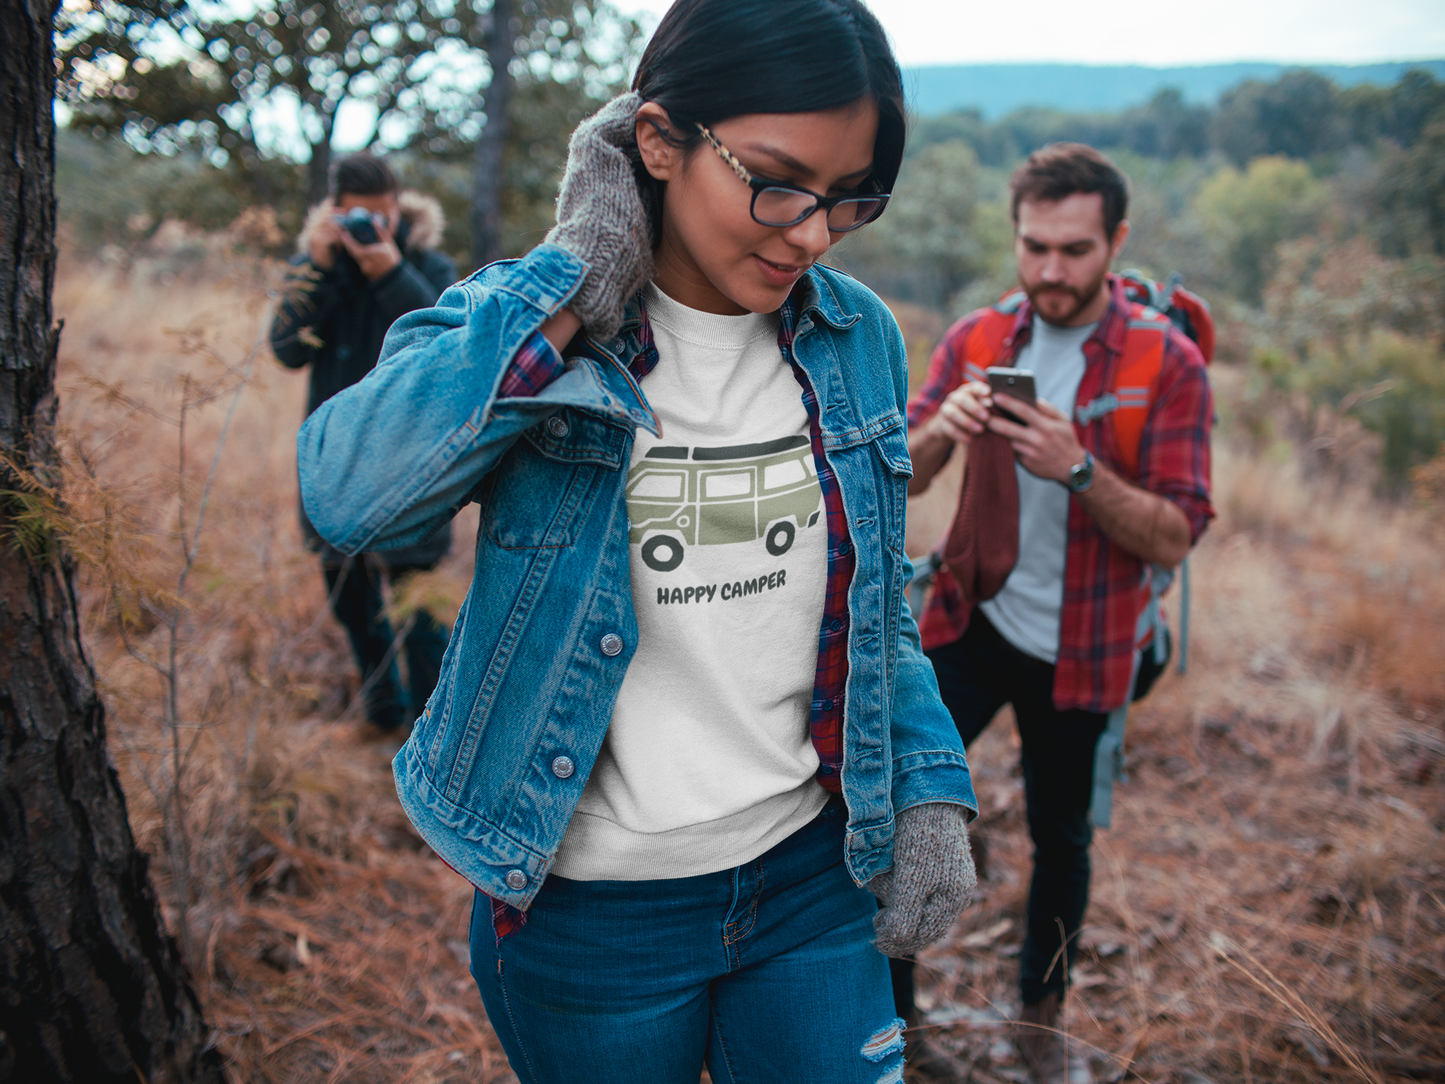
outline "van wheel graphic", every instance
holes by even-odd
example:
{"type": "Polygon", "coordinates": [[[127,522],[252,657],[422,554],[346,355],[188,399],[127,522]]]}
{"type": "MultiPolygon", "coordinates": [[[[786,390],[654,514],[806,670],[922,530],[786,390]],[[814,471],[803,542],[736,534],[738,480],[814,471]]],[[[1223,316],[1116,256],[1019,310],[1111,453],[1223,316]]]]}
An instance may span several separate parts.
{"type": "Polygon", "coordinates": [[[792,523],[785,520],[773,525],[767,533],[765,541],[768,552],[774,556],[780,556],[788,551],[794,541],[795,531],[792,523]]]}
{"type": "Polygon", "coordinates": [[[683,560],[684,552],[682,543],[668,535],[657,535],[645,542],[641,548],[641,555],[645,565],[658,572],[669,572],[677,568],[683,560]]]}

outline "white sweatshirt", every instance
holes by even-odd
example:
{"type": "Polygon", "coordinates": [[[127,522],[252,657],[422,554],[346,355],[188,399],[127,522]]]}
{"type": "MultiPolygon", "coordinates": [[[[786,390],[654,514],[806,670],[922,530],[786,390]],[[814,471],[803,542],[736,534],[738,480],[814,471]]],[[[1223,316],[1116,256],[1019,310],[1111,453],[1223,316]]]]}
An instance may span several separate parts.
{"type": "Polygon", "coordinates": [[[642,387],[662,423],[662,439],[638,430],[627,485],[631,540],[631,582],[640,638],[615,706],[607,737],[559,851],[553,872],[576,880],[645,880],[699,875],[747,863],[817,816],[828,796],[814,778],[819,762],[809,736],[809,721],[827,576],[827,526],[799,385],[777,344],[778,315],[723,316],[691,310],[649,286],[645,301],[660,359],[642,387]]]}

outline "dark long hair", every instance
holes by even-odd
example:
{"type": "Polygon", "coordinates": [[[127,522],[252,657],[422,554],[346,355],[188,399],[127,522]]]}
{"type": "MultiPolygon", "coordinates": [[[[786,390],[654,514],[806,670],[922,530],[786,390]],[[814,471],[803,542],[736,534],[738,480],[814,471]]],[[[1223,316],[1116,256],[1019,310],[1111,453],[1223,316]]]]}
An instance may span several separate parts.
{"type": "MultiPolygon", "coordinates": [[[[657,102],[672,119],[672,139],[690,150],[702,139],[695,124],[712,125],[736,116],[755,113],[794,113],[833,110],[871,97],[880,112],[871,175],[882,191],[890,191],[900,169],[906,136],[906,118],[901,73],[883,29],[861,0],[677,0],[664,16],[646,48],[632,84],[644,100],[657,102]]],[[[650,176],[637,160],[634,164],[640,186],[653,219],[653,238],[659,237],[663,184],[650,176]]]]}

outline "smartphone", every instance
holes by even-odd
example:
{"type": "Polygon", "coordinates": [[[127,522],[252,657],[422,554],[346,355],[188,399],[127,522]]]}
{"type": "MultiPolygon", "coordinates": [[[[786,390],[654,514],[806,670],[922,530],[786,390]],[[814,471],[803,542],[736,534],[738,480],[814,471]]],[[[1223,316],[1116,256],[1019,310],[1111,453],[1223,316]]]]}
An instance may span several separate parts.
{"type": "Polygon", "coordinates": [[[336,221],[360,244],[366,245],[375,244],[379,239],[373,215],[362,207],[354,207],[343,214],[335,216],[336,221]]]}
{"type": "MultiPolygon", "coordinates": [[[[996,366],[986,369],[987,382],[993,395],[1010,395],[1033,406],[1036,402],[1036,390],[1034,373],[1030,370],[996,366]]],[[[1017,416],[999,405],[995,398],[995,409],[1004,417],[1019,424],[1027,424],[1017,416]]]]}

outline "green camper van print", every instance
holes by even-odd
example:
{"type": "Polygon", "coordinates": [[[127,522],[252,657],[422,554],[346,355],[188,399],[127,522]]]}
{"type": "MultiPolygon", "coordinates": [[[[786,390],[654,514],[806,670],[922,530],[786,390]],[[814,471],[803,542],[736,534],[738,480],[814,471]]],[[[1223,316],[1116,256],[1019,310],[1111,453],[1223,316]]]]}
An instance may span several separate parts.
{"type": "Polygon", "coordinates": [[[814,527],[821,517],[822,496],[808,438],[798,435],[762,443],[724,447],[657,446],[629,471],[627,491],[631,543],[642,543],[641,558],[653,571],[668,572],[680,567],[687,547],[753,542],[761,538],[769,554],[780,556],[791,548],[798,530],[814,527]]]}

